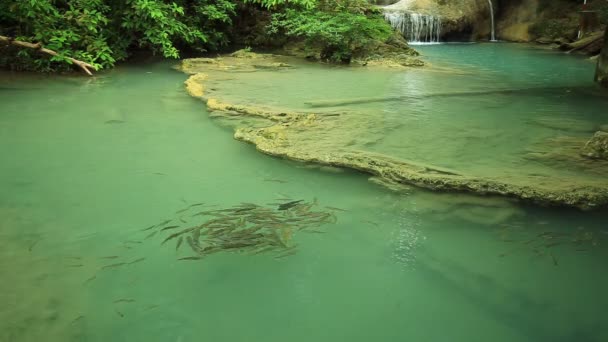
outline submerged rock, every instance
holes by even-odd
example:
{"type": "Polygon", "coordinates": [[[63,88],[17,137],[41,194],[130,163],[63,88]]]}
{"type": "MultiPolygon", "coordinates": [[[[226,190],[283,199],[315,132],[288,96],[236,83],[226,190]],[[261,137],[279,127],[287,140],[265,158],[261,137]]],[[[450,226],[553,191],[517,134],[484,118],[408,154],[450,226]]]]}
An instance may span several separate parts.
{"type": "Polygon", "coordinates": [[[582,155],[588,158],[595,159],[601,159],[608,160],[608,132],[597,131],[590,140],[586,143],[581,152],[582,155]]]}
{"type": "MultiPolygon", "coordinates": [[[[385,137],[386,129],[371,113],[352,110],[338,112],[316,108],[314,112],[231,103],[215,97],[207,99],[207,106],[213,117],[226,118],[235,123],[235,139],[254,144],[258,150],[266,154],[300,162],[317,164],[321,166],[353,169],[372,175],[374,181],[396,190],[402,188],[407,189],[410,185],[442,192],[465,192],[488,196],[497,195],[521,199],[539,204],[569,206],[587,209],[608,206],[608,177],[576,177],[568,178],[555,175],[542,175],[520,174],[517,170],[497,176],[487,176],[473,175],[425,163],[411,161],[360,149],[385,137]]],[[[259,64],[259,59],[225,57],[216,63],[182,63],[194,69],[183,70],[188,73],[200,72],[185,82],[190,94],[200,94],[195,89],[203,89],[210,78],[221,78],[228,72],[254,69],[252,60],[259,64]]],[[[484,218],[484,222],[499,222],[510,216],[502,213],[496,217],[484,218]]],[[[475,210],[466,209],[460,212],[460,216],[469,218],[476,215],[475,210]]],[[[265,57],[268,63],[279,62],[276,57],[265,57]]],[[[569,157],[562,161],[568,165],[575,165],[569,157]]],[[[559,129],[566,128],[573,122],[561,124],[559,129]]],[[[576,149],[572,149],[577,158],[583,160],[576,149]]],[[[578,150],[583,145],[578,143],[578,150]]]]}

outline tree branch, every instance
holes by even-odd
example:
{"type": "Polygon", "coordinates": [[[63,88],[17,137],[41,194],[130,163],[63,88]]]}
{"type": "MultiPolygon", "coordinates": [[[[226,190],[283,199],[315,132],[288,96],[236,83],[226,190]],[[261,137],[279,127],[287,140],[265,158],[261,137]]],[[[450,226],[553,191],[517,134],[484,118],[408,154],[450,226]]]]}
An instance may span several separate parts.
{"type": "MultiPolygon", "coordinates": [[[[55,51],[44,48],[40,42],[35,44],[27,42],[15,40],[9,37],[3,36],[0,35],[0,42],[7,43],[5,44],[13,45],[26,48],[34,49],[46,54],[53,56],[58,56],[59,54],[55,51]]],[[[79,67],[90,76],[94,76],[89,69],[97,70],[94,66],[88,63],[69,57],[64,57],[79,67]]]]}

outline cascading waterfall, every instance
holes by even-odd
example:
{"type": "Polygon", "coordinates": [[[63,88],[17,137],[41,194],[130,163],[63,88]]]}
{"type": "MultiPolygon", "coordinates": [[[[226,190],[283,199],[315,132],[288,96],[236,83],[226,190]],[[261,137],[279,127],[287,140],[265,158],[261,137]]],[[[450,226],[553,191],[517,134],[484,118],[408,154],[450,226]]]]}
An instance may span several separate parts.
{"type": "Polygon", "coordinates": [[[384,15],[386,19],[391,25],[395,29],[399,30],[410,44],[439,43],[441,32],[441,17],[406,11],[385,11],[384,15]]]}
{"type": "Polygon", "coordinates": [[[489,5],[490,9],[491,23],[491,41],[495,42],[496,40],[495,34],[495,30],[494,13],[492,0],[488,0],[489,5]]]}

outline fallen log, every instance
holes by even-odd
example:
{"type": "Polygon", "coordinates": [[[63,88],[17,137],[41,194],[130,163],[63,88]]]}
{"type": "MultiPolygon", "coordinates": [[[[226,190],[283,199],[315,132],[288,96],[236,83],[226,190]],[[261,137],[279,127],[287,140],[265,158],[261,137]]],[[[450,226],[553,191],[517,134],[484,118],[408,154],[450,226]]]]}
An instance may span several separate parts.
{"type": "Polygon", "coordinates": [[[570,43],[561,44],[560,49],[569,52],[574,52],[583,50],[588,53],[591,54],[597,53],[601,50],[601,46],[603,41],[604,32],[596,32],[586,37],[570,43]]]}
{"type": "MultiPolygon", "coordinates": [[[[53,56],[57,56],[60,54],[52,50],[44,48],[41,43],[31,43],[12,39],[12,38],[0,35],[0,42],[10,45],[27,48],[34,49],[43,53],[53,56]]],[[[92,65],[83,61],[77,60],[73,58],[69,57],[64,57],[68,60],[82,69],[86,73],[91,76],[93,75],[89,69],[96,70],[96,68],[92,65]]]]}

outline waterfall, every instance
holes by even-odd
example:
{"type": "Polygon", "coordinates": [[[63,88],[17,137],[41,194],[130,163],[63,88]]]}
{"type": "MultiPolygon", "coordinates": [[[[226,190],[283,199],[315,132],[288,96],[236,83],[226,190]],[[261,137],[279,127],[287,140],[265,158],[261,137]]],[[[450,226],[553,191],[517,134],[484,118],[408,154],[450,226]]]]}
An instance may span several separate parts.
{"type": "Polygon", "coordinates": [[[386,20],[390,23],[392,27],[400,31],[409,43],[413,44],[430,43],[439,43],[441,31],[441,22],[440,17],[407,11],[402,11],[386,10],[384,13],[386,20]]]}
{"type": "Polygon", "coordinates": [[[491,23],[491,41],[494,42],[496,41],[495,33],[495,29],[494,14],[493,5],[492,0],[488,0],[489,5],[490,9],[491,23]]]}

